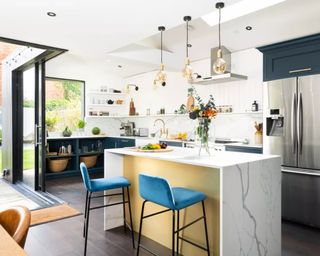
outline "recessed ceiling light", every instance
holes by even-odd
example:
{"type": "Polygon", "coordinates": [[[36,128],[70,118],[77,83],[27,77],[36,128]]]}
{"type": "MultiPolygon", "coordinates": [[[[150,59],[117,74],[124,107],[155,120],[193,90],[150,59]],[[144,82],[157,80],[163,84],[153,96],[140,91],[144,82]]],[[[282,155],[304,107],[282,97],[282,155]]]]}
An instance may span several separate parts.
{"type": "Polygon", "coordinates": [[[252,29],[252,27],[250,26],[246,26],[246,30],[251,31],[252,29]]]}
{"type": "Polygon", "coordinates": [[[121,68],[122,68],[122,65],[119,65],[116,67],[121,68]]]}
{"type": "Polygon", "coordinates": [[[56,15],[56,13],[52,12],[47,12],[47,15],[51,17],[55,17],[56,15]]]}
{"type": "MultiPolygon", "coordinates": [[[[226,6],[224,9],[223,17],[222,18],[221,23],[229,21],[248,14],[261,10],[266,8],[280,3],[285,1],[287,0],[258,0],[260,1],[254,0],[243,0],[232,5],[226,6]]],[[[218,24],[218,19],[219,13],[218,11],[214,11],[210,13],[201,17],[209,26],[214,26],[218,24]]]]}

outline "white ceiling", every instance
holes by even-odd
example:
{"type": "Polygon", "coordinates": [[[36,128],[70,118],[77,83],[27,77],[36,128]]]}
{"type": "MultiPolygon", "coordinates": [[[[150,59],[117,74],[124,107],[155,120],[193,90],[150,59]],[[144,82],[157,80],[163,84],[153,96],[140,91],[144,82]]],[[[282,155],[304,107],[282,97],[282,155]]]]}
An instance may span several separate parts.
{"type": "MultiPolygon", "coordinates": [[[[157,68],[159,59],[159,38],[157,29],[158,25],[165,25],[168,29],[164,36],[166,52],[165,59],[168,68],[175,70],[181,69],[184,57],[185,33],[182,17],[190,14],[193,18],[191,24],[194,28],[190,33],[190,42],[193,46],[190,52],[191,58],[195,60],[209,57],[209,48],[217,46],[217,27],[209,27],[200,17],[205,14],[212,12],[216,1],[208,0],[163,0],[159,1],[145,0],[93,0],[89,1],[81,0],[0,0],[0,36],[68,49],[71,54],[103,62],[110,69],[115,71],[120,63],[123,67],[118,74],[128,76],[157,68]],[[49,11],[57,12],[57,16],[53,19],[45,14],[49,11]]],[[[233,51],[259,46],[320,32],[320,0],[288,0],[275,6],[223,23],[222,39],[225,46],[233,51]],[[245,30],[246,25],[251,25],[254,29],[249,32],[245,30]]],[[[225,0],[226,7],[241,0],[225,0]]]]}

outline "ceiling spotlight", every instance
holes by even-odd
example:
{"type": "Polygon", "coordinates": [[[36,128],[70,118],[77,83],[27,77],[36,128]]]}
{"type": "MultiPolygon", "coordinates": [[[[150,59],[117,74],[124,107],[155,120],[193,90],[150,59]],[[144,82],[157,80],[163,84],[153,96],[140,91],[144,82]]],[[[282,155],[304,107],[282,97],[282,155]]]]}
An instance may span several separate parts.
{"type": "Polygon", "coordinates": [[[252,27],[250,26],[246,26],[246,30],[249,31],[253,30],[252,29],[252,27]]]}
{"type": "Polygon", "coordinates": [[[56,15],[56,13],[52,12],[47,12],[47,15],[51,17],[55,17],[56,15]]]}

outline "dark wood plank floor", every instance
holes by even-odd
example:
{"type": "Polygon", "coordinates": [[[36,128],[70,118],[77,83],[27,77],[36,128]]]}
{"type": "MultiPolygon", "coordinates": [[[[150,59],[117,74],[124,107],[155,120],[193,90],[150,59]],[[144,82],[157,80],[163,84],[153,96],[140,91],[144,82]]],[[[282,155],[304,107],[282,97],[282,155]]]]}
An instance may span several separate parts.
{"type": "MultiPolygon", "coordinates": [[[[83,241],[82,236],[83,220],[83,216],[79,216],[67,219],[34,227],[30,229],[25,248],[30,256],[57,256],[68,255],[72,256],[83,255],[83,241]]],[[[108,232],[103,231],[103,211],[102,209],[91,212],[88,246],[88,256],[92,255],[97,256],[134,256],[136,252],[132,249],[131,240],[129,232],[124,233],[123,228],[118,228],[108,232]]],[[[286,222],[282,224],[282,256],[320,256],[320,230],[310,228],[286,222]]],[[[61,198],[83,212],[83,207],[85,200],[85,191],[80,177],[71,177],[62,179],[52,180],[48,182],[48,191],[53,194],[61,198]]],[[[168,251],[164,248],[155,243],[144,240],[161,255],[169,255],[168,251]]],[[[97,204],[101,204],[103,199],[96,199],[97,204]]],[[[142,251],[141,255],[150,255],[142,251]]]]}

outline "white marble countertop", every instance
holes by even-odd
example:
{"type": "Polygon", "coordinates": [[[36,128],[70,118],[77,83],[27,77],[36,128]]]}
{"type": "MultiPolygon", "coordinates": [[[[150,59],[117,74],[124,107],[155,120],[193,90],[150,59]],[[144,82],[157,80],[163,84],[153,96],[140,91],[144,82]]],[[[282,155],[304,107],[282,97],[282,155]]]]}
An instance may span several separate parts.
{"type": "Polygon", "coordinates": [[[272,155],[254,154],[233,152],[219,151],[212,151],[212,156],[198,156],[198,149],[183,148],[177,147],[168,147],[174,150],[170,152],[163,152],[159,153],[151,152],[137,152],[136,149],[132,148],[105,149],[105,153],[112,153],[116,154],[134,156],[148,158],[156,159],[174,162],[193,165],[214,168],[221,168],[229,166],[233,166],[239,164],[264,160],[274,158],[278,158],[281,156],[272,155]]]}

